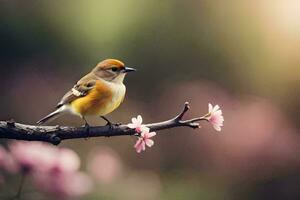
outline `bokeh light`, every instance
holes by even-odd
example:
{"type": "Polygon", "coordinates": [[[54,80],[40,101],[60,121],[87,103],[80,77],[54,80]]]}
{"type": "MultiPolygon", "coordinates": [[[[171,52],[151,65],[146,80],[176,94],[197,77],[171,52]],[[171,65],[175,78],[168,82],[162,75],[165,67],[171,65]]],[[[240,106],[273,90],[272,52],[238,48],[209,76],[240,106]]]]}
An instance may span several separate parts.
{"type": "MultiPolygon", "coordinates": [[[[71,148],[80,155],[83,170],[95,178],[96,188],[85,199],[245,199],[299,199],[300,159],[300,140],[299,135],[300,95],[299,91],[300,77],[300,4],[299,0],[224,1],[212,0],[190,1],[171,0],[161,1],[140,1],[136,0],[120,1],[99,0],[25,1],[10,0],[0,2],[0,69],[3,90],[0,107],[2,120],[13,119],[19,122],[32,124],[51,111],[64,93],[83,75],[93,68],[96,63],[106,58],[117,58],[138,69],[137,73],[126,76],[127,95],[121,107],[107,117],[115,122],[129,123],[132,117],[142,115],[145,123],[168,119],[180,111],[184,102],[189,101],[192,107],[186,117],[195,117],[207,112],[208,103],[219,104],[223,111],[225,120],[222,132],[218,133],[206,123],[201,124],[202,128],[198,130],[180,128],[162,131],[155,136],[155,145],[138,155],[133,148],[136,138],[130,137],[95,138],[65,141],[60,146],[71,148]]],[[[7,196],[18,187],[20,176],[8,180],[4,173],[0,197],[7,196]]],[[[82,120],[73,116],[66,115],[49,124],[54,125],[82,126],[82,120]]],[[[93,125],[104,125],[103,119],[90,117],[89,122],[93,125]]],[[[33,199],[41,199],[40,194],[28,194],[23,197],[33,199]]],[[[8,140],[2,140],[3,147],[7,144],[8,140]]],[[[35,189],[29,185],[25,190],[35,189]]]]}

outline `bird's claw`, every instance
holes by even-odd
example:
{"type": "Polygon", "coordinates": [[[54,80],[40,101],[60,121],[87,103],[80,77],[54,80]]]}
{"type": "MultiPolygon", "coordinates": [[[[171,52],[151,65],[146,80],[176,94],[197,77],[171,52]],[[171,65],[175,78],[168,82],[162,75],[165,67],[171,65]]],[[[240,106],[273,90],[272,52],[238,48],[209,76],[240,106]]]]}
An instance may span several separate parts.
{"type": "Polygon", "coordinates": [[[114,129],[112,128],[117,127],[121,125],[121,123],[115,123],[107,122],[106,126],[109,126],[110,129],[114,129]]]}
{"type": "Polygon", "coordinates": [[[90,134],[90,125],[87,123],[86,122],[84,126],[85,132],[87,136],[85,139],[86,140],[89,138],[90,134]]]}

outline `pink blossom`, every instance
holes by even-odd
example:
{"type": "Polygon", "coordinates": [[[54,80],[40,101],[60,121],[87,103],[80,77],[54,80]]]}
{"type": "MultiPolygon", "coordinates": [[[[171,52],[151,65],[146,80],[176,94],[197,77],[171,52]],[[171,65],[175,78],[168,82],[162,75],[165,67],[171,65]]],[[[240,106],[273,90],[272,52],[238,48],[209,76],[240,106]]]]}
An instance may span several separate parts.
{"type": "Polygon", "coordinates": [[[16,161],[12,156],[12,155],[8,153],[5,159],[6,159],[5,162],[4,166],[2,167],[8,172],[14,174],[20,171],[21,168],[16,161]]]}
{"type": "Polygon", "coordinates": [[[34,171],[33,174],[33,181],[36,186],[39,190],[52,196],[58,199],[71,199],[85,194],[91,189],[92,183],[89,177],[83,173],[78,171],[80,166],[80,160],[77,154],[73,151],[69,149],[63,148],[54,148],[55,156],[52,161],[46,168],[34,171]]]}
{"type": "MultiPolygon", "coordinates": [[[[5,169],[5,165],[7,156],[7,152],[1,145],[0,148],[0,169],[5,169]]],[[[4,183],[5,182],[3,177],[4,176],[0,175],[0,185],[1,187],[4,183]]]]}
{"type": "Polygon", "coordinates": [[[55,169],[61,171],[75,171],[79,169],[80,164],[80,160],[77,154],[73,151],[69,149],[63,148],[58,148],[45,143],[39,142],[33,142],[20,141],[12,143],[9,147],[11,152],[11,155],[17,165],[18,165],[19,169],[24,170],[30,172],[35,170],[40,171],[54,170],[55,169]]]}
{"type": "Polygon", "coordinates": [[[140,114],[139,116],[138,114],[137,118],[132,118],[132,123],[129,123],[127,126],[132,129],[134,129],[137,131],[135,132],[141,133],[145,127],[146,126],[142,124],[143,120],[140,114]]]}
{"type": "Polygon", "coordinates": [[[48,170],[52,172],[61,173],[65,173],[74,172],[78,170],[80,166],[80,159],[78,155],[73,151],[69,149],[65,148],[62,148],[58,149],[57,147],[56,151],[56,155],[54,159],[53,158],[53,163],[50,165],[48,165],[48,170]]]}
{"type": "Polygon", "coordinates": [[[208,107],[209,113],[206,115],[206,119],[212,124],[215,130],[220,131],[221,131],[221,127],[223,126],[224,118],[222,114],[222,110],[219,109],[221,108],[217,105],[215,106],[211,106],[213,105],[209,103],[208,107]]]}
{"type": "Polygon", "coordinates": [[[92,186],[92,183],[89,177],[85,174],[77,171],[73,172],[57,173],[54,171],[47,173],[37,173],[33,174],[33,182],[40,191],[45,193],[48,194],[56,199],[64,200],[69,199],[73,199],[77,197],[81,196],[87,193],[91,190],[92,186]]]}
{"type": "Polygon", "coordinates": [[[19,167],[14,159],[8,151],[4,148],[0,146],[0,169],[6,170],[7,172],[11,173],[15,173],[19,171],[19,167]]]}
{"type": "Polygon", "coordinates": [[[112,149],[108,147],[101,147],[94,150],[93,150],[89,157],[89,161],[87,167],[89,171],[100,183],[109,184],[116,180],[121,174],[122,170],[122,164],[119,155],[112,149]]]}
{"type": "Polygon", "coordinates": [[[8,158],[12,158],[11,166],[17,166],[18,171],[28,173],[31,175],[33,183],[39,190],[55,197],[55,199],[68,199],[80,196],[86,193],[91,189],[92,183],[88,176],[78,171],[80,166],[80,160],[77,154],[72,150],[64,148],[58,148],[52,145],[40,142],[31,142],[20,141],[12,143],[9,147],[12,155],[8,158]]]}
{"type": "Polygon", "coordinates": [[[5,165],[6,160],[7,156],[7,152],[1,145],[0,147],[0,168],[3,168],[5,165]]]}
{"type": "Polygon", "coordinates": [[[16,167],[24,172],[28,172],[29,173],[33,171],[34,170],[43,169],[47,168],[50,164],[52,164],[57,155],[56,154],[55,148],[51,146],[48,144],[40,142],[34,142],[18,141],[13,143],[9,145],[9,147],[11,155],[13,160],[11,160],[11,164],[12,166],[14,161],[15,162],[16,167]]]}
{"type": "Polygon", "coordinates": [[[152,147],[154,145],[154,141],[151,139],[149,139],[157,134],[154,132],[149,132],[150,130],[149,128],[145,127],[141,133],[139,138],[134,146],[135,150],[136,148],[137,153],[140,153],[141,151],[145,151],[146,145],[149,147],[152,147]]]}

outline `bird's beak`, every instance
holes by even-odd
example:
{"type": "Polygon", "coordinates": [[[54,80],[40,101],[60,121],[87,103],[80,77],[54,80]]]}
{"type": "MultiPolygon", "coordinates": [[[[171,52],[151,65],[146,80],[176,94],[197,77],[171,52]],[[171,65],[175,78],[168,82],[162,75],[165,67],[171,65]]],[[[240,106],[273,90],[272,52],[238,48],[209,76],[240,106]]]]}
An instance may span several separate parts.
{"type": "Polygon", "coordinates": [[[128,67],[126,67],[123,69],[123,73],[133,72],[137,70],[136,69],[128,67]]]}

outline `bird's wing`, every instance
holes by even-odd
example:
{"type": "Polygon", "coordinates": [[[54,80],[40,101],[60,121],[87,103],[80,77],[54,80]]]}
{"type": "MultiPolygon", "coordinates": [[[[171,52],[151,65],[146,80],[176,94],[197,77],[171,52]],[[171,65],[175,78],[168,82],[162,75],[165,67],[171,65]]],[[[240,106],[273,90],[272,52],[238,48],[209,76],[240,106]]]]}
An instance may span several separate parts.
{"type": "Polygon", "coordinates": [[[96,78],[91,75],[87,75],[81,79],[74,85],[72,89],[67,92],[62,98],[60,102],[57,104],[57,108],[61,107],[63,105],[70,103],[76,99],[87,95],[88,94],[90,90],[94,88],[96,84],[96,78]]]}

